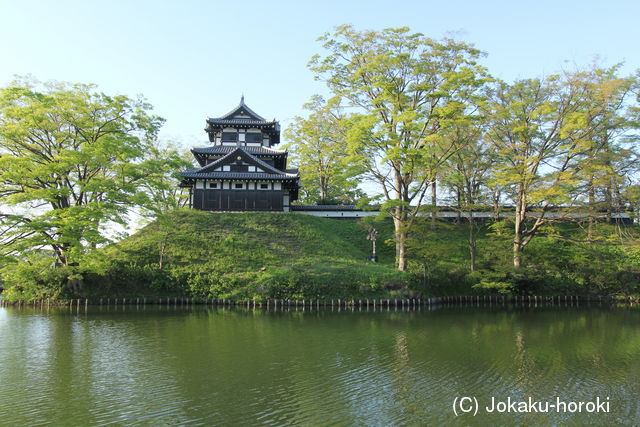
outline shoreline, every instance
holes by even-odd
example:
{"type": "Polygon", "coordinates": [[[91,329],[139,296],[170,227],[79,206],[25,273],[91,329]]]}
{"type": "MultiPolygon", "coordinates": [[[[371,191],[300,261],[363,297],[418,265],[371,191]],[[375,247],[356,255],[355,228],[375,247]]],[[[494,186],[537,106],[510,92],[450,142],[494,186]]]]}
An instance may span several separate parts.
{"type": "Polygon", "coordinates": [[[440,306],[459,306],[463,307],[470,306],[478,307],[485,306],[552,306],[577,306],[581,303],[618,304],[640,304],[640,296],[581,296],[577,295],[551,296],[485,296],[451,296],[424,298],[337,299],[279,299],[260,301],[254,300],[206,299],[182,297],[149,298],[145,297],[131,298],[76,298],[68,300],[6,301],[0,297],[0,307],[80,307],[97,306],[101,307],[136,306],[202,306],[264,308],[275,307],[316,307],[401,308],[440,306]]]}

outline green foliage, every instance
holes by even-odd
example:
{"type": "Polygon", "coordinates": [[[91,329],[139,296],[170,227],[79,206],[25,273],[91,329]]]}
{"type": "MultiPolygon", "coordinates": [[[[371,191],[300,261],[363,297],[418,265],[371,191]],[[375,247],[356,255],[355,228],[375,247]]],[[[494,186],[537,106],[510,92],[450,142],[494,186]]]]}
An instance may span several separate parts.
{"type": "MultiPolygon", "coordinates": [[[[76,293],[90,298],[109,297],[174,297],[189,296],[198,298],[239,299],[350,298],[383,297],[406,294],[410,277],[393,269],[393,255],[389,247],[379,248],[380,263],[372,263],[365,260],[370,253],[370,242],[366,240],[366,228],[353,221],[340,221],[297,214],[251,213],[213,213],[179,209],[150,224],[134,235],[118,243],[96,250],[85,256],[74,271],[82,286],[76,293]]],[[[23,287],[20,276],[6,277],[6,286],[15,300],[23,287]]],[[[391,223],[378,224],[383,238],[391,237],[391,223]]],[[[63,283],[57,281],[50,286],[65,288],[63,283]]]]}
{"type": "Polygon", "coordinates": [[[136,203],[140,206],[142,214],[149,218],[157,218],[168,212],[188,206],[189,200],[188,189],[180,187],[181,178],[180,172],[192,166],[193,156],[191,152],[187,150],[182,151],[176,147],[168,144],[162,145],[154,142],[149,144],[144,160],[145,168],[154,172],[150,174],[143,180],[139,184],[136,203]]]}
{"type": "Polygon", "coordinates": [[[295,117],[286,134],[288,141],[284,148],[289,148],[291,162],[299,167],[302,181],[301,190],[302,194],[301,201],[305,203],[316,204],[354,204],[365,194],[357,188],[358,183],[354,177],[353,166],[345,162],[346,152],[346,120],[338,105],[334,102],[325,102],[320,96],[315,96],[304,107],[310,112],[307,118],[295,117]]]}
{"type": "Polygon", "coordinates": [[[511,236],[494,233],[499,226],[481,223],[477,234],[478,254],[477,271],[469,272],[469,255],[466,224],[456,225],[439,222],[433,231],[427,218],[418,222],[409,239],[409,273],[399,273],[393,267],[394,254],[393,225],[389,220],[341,221],[289,213],[211,213],[198,211],[178,210],[150,224],[133,236],[84,256],[78,266],[53,268],[54,258],[46,253],[35,254],[22,262],[7,264],[1,272],[6,290],[3,296],[10,300],[62,299],[71,297],[106,298],[155,298],[180,297],[230,299],[237,300],[382,298],[482,294],[519,295],[636,295],[640,293],[640,232],[636,226],[617,227],[609,224],[597,224],[593,232],[594,240],[586,240],[586,231],[574,224],[561,224],[543,228],[538,238],[532,241],[526,254],[526,264],[520,269],[513,269],[511,262],[511,236]],[[367,228],[373,225],[380,233],[378,242],[390,241],[392,245],[378,244],[379,264],[365,261],[371,250],[370,241],[366,240],[367,228]]]}
{"type": "Polygon", "coordinates": [[[152,113],[146,100],[96,93],[94,86],[19,82],[0,90],[0,259],[4,266],[1,273],[10,299],[32,299],[70,295],[195,296],[199,298],[291,298],[380,296],[398,294],[448,295],[468,292],[514,294],[638,294],[640,270],[637,229],[596,223],[600,218],[624,211],[639,213],[640,190],[637,181],[640,74],[626,78],[618,77],[620,66],[562,73],[544,78],[494,83],[477,61],[482,53],[468,44],[449,39],[435,40],[402,28],[360,32],[348,25],[322,37],[327,56],[315,56],[309,64],[318,79],[324,80],[334,96],[327,102],[316,96],[308,106],[308,118],[296,118],[288,136],[302,172],[304,199],[309,202],[368,202],[357,189],[355,175],[379,182],[381,193],[371,199],[381,202],[381,214],[394,220],[375,224],[382,232],[379,240],[391,243],[379,246],[380,265],[364,261],[369,252],[365,228],[350,222],[328,221],[305,216],[264,214],[229,215],[177,211],[188,200],[177,186],[179,172],[189,161],[176,150],[158,146],[155,139],[163,120],[152,113]],[[501,202],[513,203],[513,215],[504,221],[484,225],[472,217],[451,228],[421,216],[436,212],[436,181],[455,190],[457,210],[467,213],[493,202],[497,212],[501,202]],[[107,242],[106,224],[125,224],[132,209],[155,221],[128,240],[91,252],[107,242]],[[581,208],[586,214],[585,229],[549,217],[581,208]],[[410,275],[390,271],[394,247],[397,270],[405,271],[408,256],[410,275]],[[429,186],[433,191],[431,206],[421,206],[429,186]]]}
{"type": "Polygon", "coordinates": [[[51,83],[42,85],[32,81],[18,81],[0,91],[0,203],[12,209],[0,214],[0,237],[2,241],[2,255],[24,256],[35,249],[46,248],[52,250],[57,264],[63,266],[75,265],[89,249],[108,241],[103,230],[108,223],[126,224],[129,211],[134,208],[157,210],[159,201],[153,189],[167,189],[163,178],[182,165],[175,151],[158,151],[155,139],[163,119],[151,114],[151,106],[143,99],[131,99],[125,96],[111,96],[96,92],[94,86],[51,83]]]}
{"type": "Polygon", "coordinates": [[[37,301],[50,298],[54,300],[64,295],[67,288],[68,278],[73,275],[70,267],[54,268],[54,260],[51,256],[47,256],[43,254],[35,254],[18,263],[12,262],[0,269],[0,275],[5,289],[2,294],[4,299],[11,301],[23,300],[30,301],[37,301]]]}
{"type": "Polygon", "coordinates": [[[605,69],[595,68],[585,71],[567,72],[542,79],[523,79],[510,84],[499,82],[484,109],[491,122],[487,137],[495,151],[493,185],[507,190],[515,206],[513,238],[513,268],[521,268],[524,249],[549,219],[544,215],[552,208],[562,206],[578,206],[584,202],[589,205],[593,219],[598,206],[596,200],[599,191],[603,191],[609,208],[619,212],[624,209],[620,189],[637,157],[628,142],[636,139],[628,132],[638,125],[629,118],[627,98],[634,83],[634,78],[623,79],[616,76],[619,67],[605,69]],[[627,148],[621,149],[625,140],[627,148]]]}
{"type": "Polygon", "coordinates": [[[482,278],[480,282],[472,286],[472,289],[485,291],[485,293],[496,293],[504,295],[512,295],[514,286],[513,283],[496,281],[492,281],[488,279],[482,278]]]}
{"type": "Polygon", "coordinates": [[[511,236],[497,231],[511,226],[509,221],[492,224],[483,224],[478,231],[478,248],[477,271],[469,272],[468,267],[470,260],[467,246],[467,224],[455,226],[440,223],[435,231],[430,229],[425,221],[416,227],[409,244],[411,261],[410,270],[416,278],[418,289],[427,295],[463,295],[475,293],[517,295],[591,295],[640,294],[640,232],[636,226],[628,225],[621,228],[608,224],[599,223],[593,232],[594,240],[587,239],[587,231],[574,224],[564,223],[543,227],[537,239],[532,240],[525,255],[525,265],[519,269],[514,269],[512,263],[511,236]]]}
{"type": "Polygon", "coordinates": [[[346,125],[347,161],[361,168],[365,177],[378,183],[395,224],[397,268],[403,272],[406,262],[405,252],[406,234],[411,227],[413,215],[421,205],[426,189],[435,182],[438,170],[455,149],[449,139],[443,137],[442,129],[473,113],[469,107],[474,101],[487,78],[484,69],[475,62],[482,53],[470,45],[450,39],[434,40],[417,33],[411,33],[407,27],[361,32],[348,25],[337,27],[335,34],[326,34],[321,38],[328,53],[325,57],[315,55],[309,65],[318,79],[325,81],[337,100],[344,101],[353,112],[346,125]]]}

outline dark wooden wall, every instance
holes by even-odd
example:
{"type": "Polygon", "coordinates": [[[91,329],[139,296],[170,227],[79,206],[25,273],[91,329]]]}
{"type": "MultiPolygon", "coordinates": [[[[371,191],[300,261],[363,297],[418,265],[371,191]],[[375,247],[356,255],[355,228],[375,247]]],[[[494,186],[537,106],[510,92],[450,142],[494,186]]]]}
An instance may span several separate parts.
{"type": "Polygon", "coordinates": [[[195,189],[193,196],[193,208],[196,209],[210,211],[283,211],[283,191],[259,190],[245,190],[195,189]]]}

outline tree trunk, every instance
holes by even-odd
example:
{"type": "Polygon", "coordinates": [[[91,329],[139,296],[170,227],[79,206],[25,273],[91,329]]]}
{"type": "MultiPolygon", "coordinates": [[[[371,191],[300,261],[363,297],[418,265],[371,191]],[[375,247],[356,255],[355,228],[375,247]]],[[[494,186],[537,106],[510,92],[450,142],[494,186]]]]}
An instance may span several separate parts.
{"type": "Polygon", "coordinates": [[[328,188],[327,181],[325,177],[320,177],[320,196],[321,202],[322,204],[327,203],[326,202],[328,198],[328,188]]]}
{"type": "Polygon", "coordinates": [[[613,206],[613,194],[612,190],[610,186],[607,186],[605,189],[606,210],[606,214],[607,222],[610,223],[612,222],[613,206]]]}
{"type": "Polygon", "coordinates": [[[63,267],[68,265],[69,261],[67,256],[69,249],[69,244],[51,244],[52,249],[53,247],[55,259],[54,263],[56,267],[63,267]]]}
{"type": "Polygon", "coordinates": [[[454,222],[458,225],[461,224],[461,211],[462,207],[461,196],[461,190],[459,186],[457,186],[456,189],[457,210],[456,218],[456,222],[454,222]]]}
{"type": "Polygon", "coordinates": [[[475,221],[473,217],[473,213],[471,210],[469,213],[469,241],[470,263],[470,271],[474,273],[476,265],[476,246],[475,225],[475,221]]]}
{"type": "Polygon", "coordinates": [[[596,211],[595,206],[595,193],[593,185],[593,176],[589,179],[588,198],[589,219],[588,228],[588,233],[587,240],[592,243],[593,237],[593,231],[596,211]]]}
{"type": "Polygon", "coordinates": [[[437,189],[436,180],[434,179],[431,183],[431,201],[433,212],[432,210],[431,217],[431,230],[435,230],[436,228],[436,224],[437,210],[436,212],[437,204],[437,189]]]}
{"type": "Polygon", "coordinates": [[[162,240],[160,245],[159,258],[159,270],[163,271],[164,262],[164,258],[166,246],[166,235],[162,240]]]}
{"type": "Polygon", "coordinates": [[[495,222],[499,221],[500,211],[500,204],[499,206],[501,192],[499,190],[495,190],[493,194],[493,208],[494,222],[495,222]]]}
{"type": "Polygon", "coordinates": [[[71,278],[67,280],[67,282],[66,286],[71,290],[72,294],[77,296],[81,296],[83,295],[84,283],[83,279],[79,278],[71,278]]]}
{"type": "Polygon", "coordinates": [[[514,269],[520,269],[522,264],[522,236],[517,231],[514,237],[513,254],[513,265],[514,269]]]}
{"type": "Polygon", "coordinates": [[[399,216],[394,217],[395,243],[396,241],[396,266],[399,271],[406,271],[407,260],[406,253],[406,242],[407,234],[405,230],[405,221],[402,220],[402,217],[407,215],[401,210],[400,206],[398,209],[399,216]]]}
{"type": "Polygon", "coordinates": [[[400,238],[400,243],[398,253],[398,271],[402,271],[402,272],[406,271],[407,266],[406,247],[405,238],[406,240],[406,233],[401,233],[400,238]]]}
{"type": "Polygon", "coordinates": [[[517,195],[516,209],[514,219],[514,229],[513,252],[513,265],[514,269],[519,269],[522,265],[523,234],[524,212],[525,208],[524,197],[520,184],[517,195]]]}

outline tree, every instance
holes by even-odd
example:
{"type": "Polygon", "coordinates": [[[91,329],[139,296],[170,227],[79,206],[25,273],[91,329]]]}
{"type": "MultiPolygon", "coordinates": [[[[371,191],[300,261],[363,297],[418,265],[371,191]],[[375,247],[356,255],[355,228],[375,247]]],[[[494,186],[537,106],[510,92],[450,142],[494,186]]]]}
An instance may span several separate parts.
{"type": "Polygon", "coordinates": [[[598,129],[587,142],[587,146],[583,153],[576,159],[579,183],[575,190],[575,199],[587,207],[588,213],[588,241],[593,240],[593,225],[603,210],[609,222],[614,214],[630,209],[626,190],[631,184],[638,166],[639,155],[635,147],[638,137],[634,133],[638,128],[638,122],[634,112],[634,105],[630,105],[629,99],[639,83],[635,77],[621,78],[617,75],[620,65],[606,69],[594,67],[582,73],[583,85],[587,86],[591,96],[591,101],[600,112],[599,120],[601,124],[598,129]]]}
{"type": "Polygon", "coordinates": [[[288,141],[287,147],[291,149],[292,161],[299,166],[301,174],[303,195],[302,200],[314,203],[325,204],[338,202],[343,203],[355,203],[357,199],[364,195],[357,187],[358,183],[351,175],[348,167],[344,160],[346,153],[346,119],[335,102],[325,102],[321,96],[314,96],[310,102],[303,107],[310,112],[308,118],[296,117],[286,133],[288,141]]]}
{"type": "Polygon", "coordinates": [[[192,167],[193,155],[187,150],[181,151],[170,144],[150,144],[149,151],[146,160],[147,167],[157,172],[139,184],[145,199],[140,208],[140,212],[145,220],[155,220],[158,230],[155,236],[158,240],[158,264],[159,270],[163,270],[166,263],[168,249],[171,237],[177,233],[179,225],[175,223],[175,217],[170,214],[177,209],[184,208],[189,205],[190,195],[187,189],[180,186],[181,180],[180,171],[192,167]]]}
{"type": "Polygon", "coordinates": [[[326,34],[321,38],[328,53],[326,57],[314,56],[309,65],[317,78],[325,81],[336,97],[346,101],[353,111],[347,136],[348,160],[354,164],[361,165],[365,171],[364,176],[378,183],[385,201],[383,207],[394,220],[397,268],[403,272],[406,267],[406,239],[416,215],[420,210],[425,193],[430,185],[434,185],[438,169],[453,152],[453,148],[446,139],[441,138],[440,131],[447,121],[468,114],[464,101],[485,82],[484,70],[474,62],[481,53],[469,45],[449,39],[438,41],[425,37],[421,34],[411,34],[408,28],[388,29],[379,32],[373,31],[358,32],[350,26],[340,26],[333,35],[326,34]]]}
{"type": "Polygon", "coordinates": [[[133,99],[121,95],[111,96],[96,92],[93,85],[52,83],[42,84],[32,81],[17,81],[0,91],[0,202],[3,206],[0,220],[3,254],[22,254],[49,247],[58,266],[74,265],[86,251],[108,240],[105,231],[108,223],[126,224],[128,214],[132,208],[148,205],[150,199],[148,185],[171,168],[173,159],[147,158],[153,152],[155,139],[163,119],[150,113],[152,107],[143,98],[133,99]]]}
{"type": "Polygon", "coordinates": [[[608,122],[606,113],[609,103],[622,87],[607,79],[595,83],[583,71],[550,76],[545,79],[533,79],[517,81],[510,85],[503,82],[498,83],[490,108],[491,120],[491,129],[488,135],[495,148],[498,161],[495,184],[508,188],[515,205],[513,244],[513,265],[517,270],[522,264],[522,252],[544,223],[549,221],[548,212],[553,208],[573,205],[573,192],[579,184],[580,160],[592,150],[597,137],[605,128],[608,122]],[[611,85],[619,89],[603,90],[603,85],[611,85]]]}
{"type": "Polygon", "coordinates": [[[474,271],[476,267],[476,240],[477,228],[474,213],[479,208],[486,206],[490,197],[488,183],[490,179],[494,162],[493,147],[485,140],[486,126],[486,121],[481,118],[477,120],[462,120],[450,127],[447,132],[447,136],[457,148],[444,169],[446,176],[443,182],[452,188],[456,199],[456,207],[459,214],[464,214],[469,226],[468,243],[470,262],[470,271],[474,271]]]}
{"type": "Polygon", "coordinates": [[[189,206],[189,196],[188,189],[180,187],[181,179],[180,172],[193,166],[193,156],[190,151],[181,149],[170,143],[161,144],[152,140],[145,156],[145,167],[155,172],[139,183],[139,189],[145,199],[140,206],[145,217],[154,219],[174,210],[189,206]]]}

